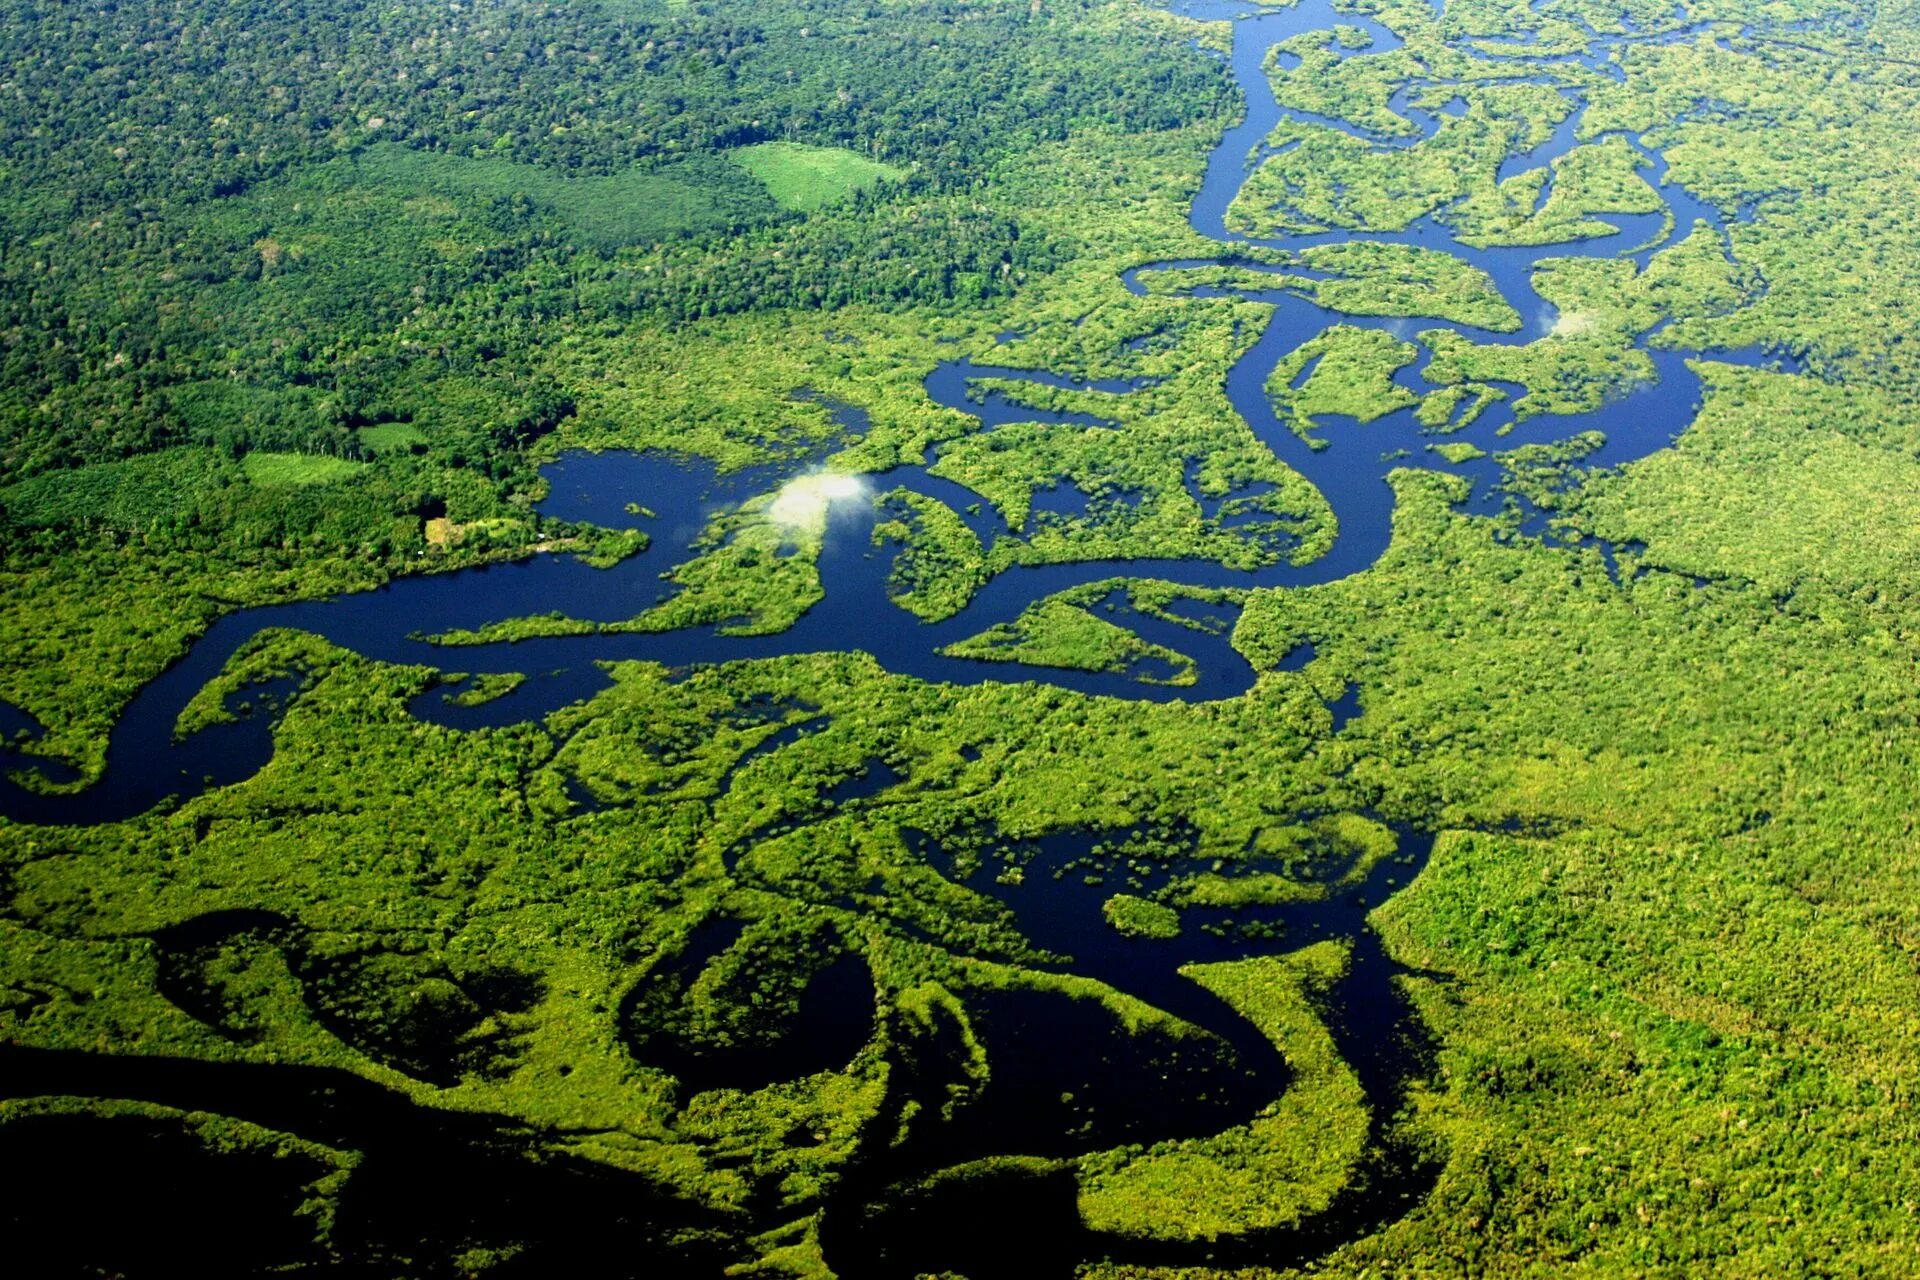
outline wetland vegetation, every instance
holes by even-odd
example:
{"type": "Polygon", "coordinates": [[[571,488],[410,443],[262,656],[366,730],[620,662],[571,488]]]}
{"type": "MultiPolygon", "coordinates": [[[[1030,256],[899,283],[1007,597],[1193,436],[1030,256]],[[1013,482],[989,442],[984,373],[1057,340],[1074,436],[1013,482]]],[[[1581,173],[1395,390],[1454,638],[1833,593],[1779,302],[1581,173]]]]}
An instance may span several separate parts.
{"type": "Polygon", "coordinates": [[[1911,1274],[1920,1263],[1913,1080],[1920,1071],[1920,759],[1920,359],[1909,312],[1920,294],[1920,14],[1829,0],[1302,0],[1298,2],[474,0],[446,7],[137,1],[99,10],[32,4],[7,11],[0,237],[0,1146],[28,1184],[0,1199],[12,1255],[48,1274],[794,1277],[1911,1274]]]}

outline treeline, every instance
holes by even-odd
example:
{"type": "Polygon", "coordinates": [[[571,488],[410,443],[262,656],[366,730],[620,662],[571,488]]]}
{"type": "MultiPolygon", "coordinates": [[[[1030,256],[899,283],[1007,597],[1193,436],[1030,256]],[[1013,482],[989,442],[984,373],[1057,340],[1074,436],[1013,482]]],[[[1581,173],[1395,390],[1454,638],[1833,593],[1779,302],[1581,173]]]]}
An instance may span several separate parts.
{"type": "MultiPolygon", "coordinates": [[[[1005,156],[1086,128],[1161,129],[1229,112],[1232,88],[1216,62],[1085,0],[1030,6],[945,1],[900,8],[846,0],[791,0],[759,5],[567,4],[506,0],[428,7],[327,0],[295,6],[224,0],[182,7],[143,0],[86,9],[34,0],[0,12],[1,128],[9,139],[0,219],[0,482],[185,444],[359,455],[353,414],[331,404],[357,386],[389,400],[424,381],[414,363],[512,388],[529,375],[550,326],[848,305],[967,305],[1008,293],[1062,257],[994,201],[990,173],[1005,156]],[[839,146],[896,163],[911,176],[805,218],[781,212],[724,153],[769,138],[839,146]],[[636,195],[610,215],[601,190],[636,195]]],[[[425,419],[439,407],[417,399],[394,414],[425,419]]]]}

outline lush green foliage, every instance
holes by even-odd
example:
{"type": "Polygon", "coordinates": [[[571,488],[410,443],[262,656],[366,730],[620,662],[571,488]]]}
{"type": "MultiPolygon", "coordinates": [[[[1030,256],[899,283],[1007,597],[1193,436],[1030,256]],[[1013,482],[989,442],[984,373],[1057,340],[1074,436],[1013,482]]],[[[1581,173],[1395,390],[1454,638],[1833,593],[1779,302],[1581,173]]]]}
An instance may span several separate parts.
{"type": "MultiPolygon", "coordinates": [[[[1133,581],[1068,590],[955,647],[964,656],[1190,681],[1188,657],[1142,639],[1109,604],[1192,626],[1182,602],[1240,609],[1232,640],[1260,674],[1243,698],[1163,706],[1019,684],[933,687],[845,651],[692,668],[616,664],[601,694],[532,722],[459,732],[416,717],[415,698],[491,707],[539,672],[489,674],[449,693],[466,641],[583,633],[599,624],[552,615],[444,637],[443,670],[385,665],[298,633],[269,632],[189,704],[176,730],[205,731],[270,676],[295,677],[262,772],[128,821],[66,830],[0,822],[0,1046],[282,1071],[310,1067],[393,1091],[395,1114],[487,1120],[548,1169],[609,1169],[661,1189],[662,1234],[710,1243],[745,1275],[823,1276],[823,1229],[861,1172],[892,1159],[936,1189],[1006,1172],[1063,1176],[1089,1229],[1170,1243],[1286,1230],[1341,1202],[1384,1124],[1432,1158],[1432,1189],[1289,1275],[1910,1275],[1920,1243],[1919,1027],[1920,401],[1914,8],[1706,0],[1683,39],[1664,3],[1383,0],[1401,51],[1341,60],[1316,36],[1270,68],[1281,100],[1392,140],[1388,148],[1306,120],[1285,125],[1231,213],[1241,230],[1396,229],[1433,214],[1476,244],[1560,243],[1657,204],[1631,132],[1722,215],[1649,258],[1557,259],[1533,276],[1560,329],[1524,345],[1333,327],[1286,358],[1268,390],[1301,428],[1412,407],[1434,443],[1404,458],[1391,548],[1366,572],[1309,590],[1200,592],[1133,581]],[[1212,1051],[1206,1034],[1095,975],[1021,922],[1019,894],[1083,889],[1102,940],[1173,956],[1226,914],[1326,902],[1377,875],[1394,891],[1369,917],[1433,1043],[1399,1116],[1378,1115],[1328,1027],[1353,940],[1270,935],[1270,954],[1183,968],[1283,1055],[1293,1079],[1264,1109],[1197,1138],[1112,1137],[1075,1081],[1042,1100],[1066,1151],[919,1170],[910,1161],[1014,1071],[993,1011],[1024,1000],[1174,1084],[1212,1051]],[[1764,346],[1805,355],[1804,377],[1699,360],[1706,400],[1675,448],[1575,481],[1596,436],[1499,453],[1513,497],[1547,512],[1551,537],[1457,507],[1476,448],[1445,437],[1512,395],[1521,418],[1593,408],[1647,381],[1636,340],[1684,350],[1764,346]],[[873,1005],[837,1059],[803,1062],[788,1031],[829,971],[873,1005]],[[1567,119],[1555,75],[1593,103],[1554,172],[1498,169],[1567,119]],[[1609,72],[1546,60],[1635,26],[1609,72]],[[1414,875],[1388,821],[1441,834],[1414,875]],[[1049,879],[1039,840],[1088,842],[1049,879]],[[1391,380],[1426,347],[1423,397],[1391,380]],[[1418,142],[1397,92],[1442,124],[1418,142]],[[928,1064],[933,1085],[902,1104],[896,1082],[928,1064]]],[[[1128,3],[654,3],[208,3],[8,7],[0,274],[0,697],[44,726],[25,748],[96,780],[124,704],[223,614],[546,549],[618,557],[646,540],[538,517],[539,465],[567,447],[662,449],[738,466],[818,457],[849,474],[918,461],[980,496],[978,512],[902,492],[877,528],[896,602],[918,619],[952,618],[993,575],[1018,565],[1185,556],[1235,568],[1314,560],[1336,537],[1326,502],[1234,416],[1221,384],[1270,309],[1195,288],[1285,289],[1357,315],[1418,316],[1515,333],[1523,322],[1481,272],[1439,251],[1356,242],[1119,282],[1126,269],[1214,252],[1186,221],[1207,152],[1235,111],[1214,26],[1128,3]],[[975,426],[925,395],[928,372],[955,357],[1141,384],[1128,393],[991,383],[1008,399],[1111,424],[975,426]],[[1071,489],[1086,510],[1063,517],[1035,497],[1071,489]],[[850,436],[826,399],[869,415],[850,436]]],[[[110,1093],[0,1099],[8,1152],[147,1151],[179,1183],[240,1169],[288,1237],[257,1259],[229,1232],[186,1264],[210,1272],[364,1261],[367,1274],[489,1274],[543,1262],[509,1218],[356,1253],[347,1227],[374,1142],[110,1093]]],[[[716,516],[696,556],[618,631],[712,623],[777,633],[819,596],[818,531],[780,525],[768,491],[716,516]]],[[[1095,1278],[1174,1273],[1091,1260],[1095,1278]]]]}
{"type": "Polygon", "coordinates": [[[793,143],[768,142],[738,149],[731,157],[764,183],[770,195],[782,208],[806,213],[841,200],[880,181],[900,181],[906,178],[906,171],[839,148],[811,147],[793,143]]]}
{"type": "Polygon", "coordinates": [[[1131,631],[1077,605],[1054,597],[1030,607],[1019,619],[943,649],[948,656],[1115,673],[1140,673],[1138,678],[1156,682],[1189,683],[1194,679],[1192,659],[1164,647],[1143,641],[1131,631]],[[1164,674],[1149,674],[1154,668],[1148,664],[1163,664],[1164,674]]]}
{"type": "Polygon", "coordinates": [[[1343,970],[1346,958],[1339,942],[1321,942],[1289,955],[1190,967],[1185,973],[1252,1021],[1281,1049],[1296,1074],[1277,1106],[1240,1129],[1197,1142],[1170,1142],[1142,1152],[1116,1153],[1092,1169],[1079,1203],[1083,1218],[1099,1228],[1177,1239],[1210,1239],[1291,1225],[1327,1205],[1346,1183],[1367,1142],[1369,1117],[1364,1092],[1323,1026],[1312,1000],[1343,970]]]}

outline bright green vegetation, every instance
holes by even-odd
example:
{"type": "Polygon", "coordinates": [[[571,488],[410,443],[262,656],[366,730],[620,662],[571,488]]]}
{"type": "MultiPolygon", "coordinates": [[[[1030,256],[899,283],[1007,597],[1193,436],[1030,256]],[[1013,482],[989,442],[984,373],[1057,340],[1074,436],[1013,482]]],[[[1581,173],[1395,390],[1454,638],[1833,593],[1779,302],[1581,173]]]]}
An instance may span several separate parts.
{"type": "Polygon", "coordinates": [[[1485,451],[1470,443],[1463,442],[1433,444],[1428,446],[1429,450],[1452,464],[1458,464],[1479,459],[1487,456],[1485,451]]]}
{"type": "Polygon", "coordinates": [[[457,706],[468,707],[480,706],[510,693],[524,683],[526,676],[522,673],[499,673],[475,676],[467,688],[445,695],[447,701],[457,706]]]}
{"type": "Polygon", "coordinates": [[[1122,893],[1109,898],[1103,906],[1103,914],[1109,925],[1119,932],[1130,936],[1165,940],[1178,937],[1181,929],[1180,917],[1176,910],[1159,903],[1122,893]]]}
{"type": "Polygon", "coordinates": [[[1394,373],[1416,360],[1416,348],[1386,332],[1341,325],[1329,328],[1321,336],[1301,345],[1277,364],[1268,381],[1267,391],[1277,410],[1303,434],[1310,430],[1316,417],[1323,414],[1347,415],[1364,424],[1414,404],[1419,397],[1393,382],[1394,373]]]}
{"type": "MultiPolygon", "coordinates": [[[[1509,153],[1545,142],[1569,108],[1559,91],[1539,84],[1495,84],[1461,86],[1470,109],[1462,116],[1444,116],[1437,135],[1404,148],[1377,149],[1361,139],[1311,123],[1282,124],[1272,142],[1284,148],[1255,172],[1229,210],[1232,229],[1256,234],[1291,233],[1339,227],[1385,231],[1400,230],[1424,216],[1455,205],[1469,232],[1511,217],[1514,196],[1495,186],[1496,170],[1509,153]]],[[[1301,81],[1297,71],[1286,82],[1301,81]]]]}
{"type": "Polygon", "coordinates": [[[1335,273],[1336,278],[1312,283],[1310,296],[1321,305],[1353,314],[1439,318],[1498,332],[1517,332],[1523,321],[1483,271],[1445,252],[1387,242],[1352,241],[1310,247],[1299,252],[1300,263],[1314,270],[1335,273]]]}
{"type": "Polygon", "coordinates": [[[1472,425],[1487,408],[1507,398],[1506,390],[1494,386],[1458,383],[1427,393],[1415,410],[1417,419],[1423,427],[1435,432],[1448,432],[1462,430],[1472,425]]]}
{"type": "Polygon", "coordinates": [[[241,462],[242,470],[251,483],[265,487],[297,487],[332,483],[351,477],[359,471],[361,463],[326,456],[260,452],[246,454],[241,462]]]}
{"type": "Polygon", "coordinates": [[[1242,593],[1223,590],[1192,589],[1144,580],[1095,582],[1069,589],[1033,604],[1015,620],[946,647],[944,654],[984,661],[1007,661],[1085,671],[1127,674],[1145,683],[1187,685],[1195,679],[1195,664],[1189,656],[1169,647],[1146,641],[1113,616],[1122,606],[1145,617],[1176,623],[1195,631],[1212,630],[1212,625],[1177,613],[1171,607],[1185,600],[1212,604],[1237,603],[1242,593]]]}
{"type": "Polygon", "coordinates": [[[634,621],[637,628],[666,630],[722,622],[726,630],[745,635],[783,630],[822,595],[817,574],[804,556],[780,556],[779,549],[787,540],[779,530],[760,524],[750,527],[719,547],[675,570],[672,581],[680,589],[634,621]]]}
{"type": "Polygon", "coordinates": [[[213,452],[179,448],[118,462],[51,473],[7,486],[0,493],[0,502],[12,520],[24,525],[98,524],[131,532],[143,531],[157,523],[176,521],[196,508],[200,499],[211,496],[240,478],[213,452]]]}
{"type": "Polygon", "coordinates": [[[1435,354],[1425,373],[1431,380],[1445,384],[1476,384],[1492,381],[1518,382],[1529,389],[1514,404],[1515,415],[1521,419],[1537,414],[1569,414],[1589,411],[1623,397],[1637,385],[1654,381],[1653,361],[1643,352],[1620,346],[1617,333],[1595,332],[1582,317],[1571,322],[1565,335],[1556,334],[1519,348],[1476,344],[1449,331],[1432,331],[1422,336],[1435,354]]]}
{"type": "Polygon", "coordinates": [[[1363,883],[1370,872],[1396,853],[1399,841],[1391,829],[1358,814],[1340,812],[1303,823],[1268,826],[1255,833],[1245,849],[1213,870],[1174,878],[1163,896],[1177,907],[1231,907],[1319,900],[1326,898],[1329,885],[1351,886],[1363,883]],[[1338,869],[1339,875],[1329,880],[1327,872],[1338,869]],[[1258,869],[1277,862],[1279,869],[1258,869]]]}
{"type": "Polygon", "coordinates": [[[949,656],[988,661],[1005,661],[1099,672],[1127,673],[1150,683],[1190,684],[1195,677],[1193,660],[1166,647],[1144,641],[1129,630],[1078,605],[1056,597],[1032,605],[1014,623],[997,625],[983,634],[948,646],[940,652],[949,656]]]}
{"type": "Polygon", "coordinates": [[[1205,1240],[1292,1225],[1326,1206],[1345,1185],[1367,1142],[1370,1118],[1361,1084],[1340,1057],[1315,1008],[1314,997],[1343,972],[1348,958],[1340,942],[1322,942],[1290,955],[1188,967],[1181,972],[1247,1016],[1283,1053],[1295,1075],[1286,1091],[1267,1113],[1237,1129],[1205,1140],[1163,1143],[1142,1152],[1116,1153],[1086,1161],[1078,1206],[1084,1219],[1095,1228],[1157,1238],[1205,1240]]]}
{"type": "Polygon", "coordinates": [[[308,683],[306,673],[325,664],[328,650],[324,642],[300,632],[287,630],[269,630],[236,653],[217,677],[200,689],[181,711],[172,729],[178,741],[212,725],[230,723],[236,718],[229,708],[231,700],[244,697],[250,688],[282,676],[295,676],[303,687],[308,683]]]}
{"type": "Polygon", "coordinates": [[[905,170],[858,155],[843,148],[817,147],[785,142],[769,142],[738,149],[730,157],[761,181],[779,206],[795,212],[809,212],[839,201],[880,181],[901,181],[907,176],[905,170]]]}
{"type": "Polygon", "coordinates": [[[978,536],[957,513],[940,501],[903,489],[888,497],[898,504],[902,517],[876,526],[876,542],[897,541],[904,544],[891,572],[890,595],[900,606],[927,621],[939,621],[963,611],[972,594],[987,578],[986,557],[978,536]]]}
{"type": "Polygon", "coordinates": [[[410,423],[393,422],[364,426],[356,430],[356,437],[364,447],[375,452],[397,449],[405,449],[424,444],[427,439],[426,433],[410,423]]]}
{"type": "MultiPolygon", "coordinates": [[[[508,1150],[551,1172],[619,1175],[619,1213],[720,1261],[658,1272],[824,1277],[823,1231],[854,1171],[972,1122],[1011,1061],[995,1009],[1031,1007],[1174,1085],[1101,1107],[1161,1106],[1213,1061],[1205,1035],[1102,980],[1009,912],[1016,894],[1086,889],[1094,934],[1170,962],[1267,1036],[1293,1074],[1265,1109],[1177,1141],[1100,1136],[1080,1079],[1042,1099],[1058,1150],[913,1172],[928,1195],[1013,1172],[1066,1174],[1086,1225],[1166,1243],[1290,1231],[1372,1174],[1382,1134],[1432,1167],[1431,1191],[1274,1275],[1907,1276],[1920,1245],[1919,1075],[1920,547],[1920,179],[1920,25],[1910,7],[1694,4],[1704,36],[1631,43],[1607,75],[1564,66],[1593,104],[1563,161],[1498,182],[1499,163],[1567,118],[1543,65],[1486,55],[1581,50],[1628,15],[1619,5],[1390,0],[1372,7],[1407,49],[1339,62],[1315,36],[1271,72],[1283,100],[1411,144],[1384,149],[1312,124],[1289,127],[1232,210],[1240,230],[1395,229],[1432,214],[1481,244],[1558,243],[1653,203],[1630,131],[1729,221],[1690,229],[1650,260],[1560,258],[1534,275],[1557,331],[1520,346],[1336,327],[1292,355],[1270,390],[1296,421],[1412,407],[1434,442],[1402,459],[1392,546],[1365,572],[1306,590],[1209,592],[1129,580],[1062,593],[956,648],[970,657],[1182,681],[1193,664],[1124,625],[1196,601],[1225,608],[1258,681],[1244,697],[1193,705],[1086,696],[1043,684],[926,685],[846,651],[673,670],[619,662],[596,697],[523,724],[455,731],[413,716],[414,699],[488,705],[538,674],[386,665],[297,632],[268,632],[198,693],[174,727],[182,736],[236,719],[276,676],[293,687],[259,775],[123,822],[61,830],[0,822],[0,1046],[263,1073],[321,1070],[487,1139],[423,1161],[422,1187],[508,1150]],[[1430,1042],[1398,1115],[1377,1111],[1330,1025],[1360,943],[1289,930],[1250,959],[1188,965],[1206,915],[1326,902],[1366,885],[1377,935],[1430,1042]],[[1706,399],[1677,444],[1614,472],[1579,472],[1598,437],[1542,444],[1529,420],[1594,407],[1647,382],[1636,340],[1681,351],[1766,346],[1805,356],[1805,377],[1697,360],[1706,399]],[[1512,395],[1522,422],[1494,461],[1553,518],[1551,541],[1463,510],[1460,429],[1512,395]],[[815,1060],[784,1037],[821,973],[842,962],[875,1016],[815,1060]],[[1420,143],[1388,104],[1413,76],[1416,106],[1465,108],[1420,143]],[[1100,851],[1051,879],[1033,842],[1079,834],[1100,851]],[[1388,823],[1439,834],[1417,875],[1388,823]],[[1391,377],[1433,351],[1418,404],[1391,377]],[[1334,734],[1330,704],[1354,687],[1363,711],[1334,734]]],[[[1269,315],[1258,301],[1188,296],[1203,284],[1290,290],[1354,314],[1518,330],[1521,320],[1474,267],[1438,251],[1352,243],[1118,283],[1126,268],[1215,252],[1185,221],[1208,151],[1236,110],[1211,27],[1132,4],[683,3],[260,7],[211,1],[0,13],[11,82],[0,225],[0,696],[46,728],[29,749],[96,779],[124,705],[223,615],[546,550],[612,559],[646,539],[539,517],[540,465],[569,447],[669,449],[735,467],[808,458],[841,475],[927,460],[1009,530],[984,546],[955,505],[899,494],[879,525],[900,625],[951,617],[1004,569],[1098,558],[1310,563],[1335,543],[1328,506],[1232,414],[1221,381],[1269,315]],[[1110,425],[974,427],[925,397],[927,372],[959,357],[1149,384],[1131,393],[997,387],[1110,425]],[[802,389],[867,411],[858,439],[802,389]]],[[[379,1139],[252,1116],[229,1077],[187,1106],[116,1091],[0,1098],[0,1144],[33,1184],[132,1209],[179,1186],[217,1189],[196,1211],[274,1229],[203,1234],[176,1265],[167,1230],[91,1270],[509,1275],[543,1267],[538,1225],[492,1213],[370,1256],[352,1230],[379,1139]]],[[[783,629],[819,595],[816,526],[773,519],[771,491],[715,516],[697,555],[615,628],[783,629]]],[[[555,614],[443,641],[573,634],[597,625],[555,614]]],[[[1219,1276],[1224,1270],[1093,1263],[1091,1277],[1219,1276]]],[[[44,1242],[26,1191],[9,1192],[10,1242],[44,1242]]],[[[1634,4],[1638,31],[1671,30],[1669,6],[1634,4]]],[[[73,1248],[120,1229],[104,1208],[73,1248]]]]}
{"type": "Polygon", "coordinates": [[[1498,389],[1483,387],[1486,381],[1515,382],[1527,389],[1514,404],[1516,417],[1586,412],[1621,397],[1654,377],[1652,363],[1645,353],[1628,348],[1627,340],[1670,320],[1676,326],[1704,317],[1735,312],[1764,292],[1747,272],[1728,260],[1715,234],[1700,226],[1677,243],[1652,256],[1645,271],[1622,259],[1569,258],[1554,260],[1535,276],[1535,287],[1558,311],[1552,332],[1541,340],[1517,346],[1474,343],[1452,331],[1428,330],[1420,338],[1435,354],[1423,377],[1457,391],[1424,420],[1438,425],[1469,392],[1477,395],[1466,416],[1476,416],[1498,389]]]}
{"type": "Polygon", "coordinates": [[[1465,236],[1466,242],[1493,245],[1544,245],[1610,234],[1611,225],[1587,217],[1592,213],[1658,213],[1664,206],[1659,196],[1637,173],[1644,161],[1624,139],[1611,138],[1603,142],[1579,146],[1553,161],[1550,172],[1541,168],[1517,175],[1499,187],[1510,209],[1530,209],[1539,201],[1539,208],[1521,221],[1508,216],[1508,225],[1500,229],[1478,229],[1465,236]]]}
{"type": "Polygon", "coordinates": [[[1500,332],[1516,332],[1524,323],[1484,271],[1442,251],[1388,242],[1355,241],[1318,245],[1291,252],[1266,249],[1254,249],[1250,255],[1271,264],[1270,270],[1228,265],[1158,268],[1140,273],[1150,294],[1175,296],[1192,288],[1209,287],[1256,291],[1286,289],[1326,307],[1356,315],[1439,319],[1500,332]],[[1286,273],[1291,265],[1330,275],[1325,279],[1286,273]]]}
{"type": "Polygon", "coordinates": [[[1674,450],[1644,464],[1631,489],[1612,477],[1596,478],[1581,495],[1579,521],[1606,536],[1631,528],[1650,564],[1680,566],[1709,578],[1738,580],[1785,597],[1810,580],[1844,591],[1855,582],[1906,579],[1920,533],[1920,503],[1910,486],[1914,461],[1897,442],[1917,426],[1911,412],[1870,391],[1852,391],[1711,365],[1706,376],[1715,391],[1699,421],[1674,450]],[[1815,417],[1833,416],[1841,430],[1808,430],[1815,417]],[[1789,540],[1772,532],[1783,525],[1795,531],[1789,540]],[[1879,425],[1863,438],[1858,423],[1879,425]]]}

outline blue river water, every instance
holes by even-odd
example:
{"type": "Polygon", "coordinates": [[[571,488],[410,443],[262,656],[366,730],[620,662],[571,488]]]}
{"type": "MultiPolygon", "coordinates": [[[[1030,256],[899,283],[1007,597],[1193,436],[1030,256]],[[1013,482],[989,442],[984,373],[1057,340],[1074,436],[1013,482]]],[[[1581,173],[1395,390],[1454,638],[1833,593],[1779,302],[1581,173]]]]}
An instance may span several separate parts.
{"type": "MultiPolygon", "coordinates": [[[[563,555],[397,580],[375,591],[238,612],[216,621],[181,660],[137,693],[111,735],[104,777],[75,794],[47,795],[19,785],[20,771],[39,769],[47,782],[71,781],[71,767],[31,754],[32,723],[8,707],[0,728],[17,746],[0,749],[0,764],[16,771],[0,787],[0,815],[43,824],[121,820],[164,801],[249,777],[270,755],[273,714],[291,690],[267,690],[266,708],[176,741],[179,712],[253,638],[269,628],[298,628],[373,658],[476,674],[515,672],[529,676],[515,691],[471,707],[451,704],[445,686],[417,699],[413,710],[427,720],[467,728],[531,720],[605,686],[604,661],[642,658],[675,666],[862,649],[891,671],[947,683],[1028,680],[1119,698],[1209,700],[1243,694],[1257,674],[1229,642],[1234,609],[1189,600],[1170,617],[1136,608],[1123,581],[1153,579],[1203,589],[1295,588],[1327,583],[1367,569],[1386,549],[1392,528],[1392,467],[1425,464],[1435,436],[1406,409],[1356,429],[1350,419],[1316,419],[1311,442],[1278,415],[1265,390],[1269,375],[1286,356],[1334,323],[1401,333],[1446,327],[1477,343],[1526,344],[1550,332],[1557,316],[1534,287],[1534,270],[1554,256],[1629,256],[1639,263],[1701,222],[1722,228],[1729,218],[1668,180],[1663,158],[1632,136],[1667,212],[1606,217],[1613,234],[1538,248],[1475,248],[1455,240],[1441,213],[1402,228],[1253,239],[1229,229],[1228,210],[1283,117],[1330,125],[1384,147],[1408,146],[1439,131],[1458,103],[1421,111],[1404,89],[1390,101],[1411,128],[1392,138],[1283,109],[1264,68],[1276,43],[1303,33],[1350,27],[1365,39],[1330,44],[1343,57],[1369,57],[1401,46],[1381,23],[1309,0],[1281,12],[1201,0],[1182,10],[1200,18],[1236,18],[1230,68],[1248,109],[1215,149],[1191,208],[1192,227],[1221,248],[1220,257],[1138,265],[1122,281],[1138,295],[1146,275],[1221,264],[1263,270],[1259,255],[1363,239],[1442,249],[1485,271],[1524,324],[1503,334],[1443,321],[1345,314],[1254,279],[1231,293],[1272,307],[1272,320],[1226,374],[1226,395],[1260,441],[1323,494],[1338,524],[1333,548],[1304,566],[1282,558],[1251,572],[1195,560],[1112,560],[1009,568],[985,583],[958,616],[927,625],[893,604],[887,590],[895,547],[874,545],[877,502],[835,504],[818,564],[824,598],[789,629],[769,636],[728,635],[720,626],[586,635],[440,649],[424,637],[552,612],[606,624],[632,619],[664,597],[663,573],[695,554],[710,517],[790,478],[775,468],[722,476],[701,462],[652,454],[569,454],[551,465],[543,514],[650,533],[650,550],[604,570],[563,555]],[[1114,581],[1105,616],[1196,662],[1197,679],[1181,685],[1153,661],[1112,673],[943,657],[941,648],[1016,619],[1033,603],[1067,589],[1114,581]]],[[[1667,446],[1692,420],[1701,391],[1684,353],[1650,348],[1639,340],[1658,378],[1592,413],[1532,418],[1515,434],[1511,397],[1443,438],[1487,451],[1449,469],[1474,481],[1463,510],[1494,512],[1508,502],[1494,450],[1599,431],[1606,443],[1579,460],[1580,467],[1613,467],[1667,446]]],[[[1022,403],[1016,387],[1088,389],[1125,397],[1150,385],[1141,379],[1082,383],[1045,371],[951,361],[925,379],[930,400],[975,416],[984,432],[1015,422],[1101,426],[1097,414],[1043,411],[1022,403]]],[[[875,492],[906,488],[948,503],[987,545],[1013,531],[981,495],[914,465],[871,477],[875,492]]],[[[1583,107],[1575,87],[1563,87],[1569,110],[1545,144],[1503,162],[1501,178],[1549,164],[1578,143],[1583,107]]],[[[1035,510],[1069,516],[1084,508],[1086,497],[1065,483],[1035,494],[1035,510]]],[[[1190,459],[1189,485],[1204,514],[1229,529],[1229,503],[1258,493],[1200,494],[1190,459]]],[[[1632,30],[1566,62],[1606,72],[1612,47],[1645,38],[1632,30]]],[[[1419,392],[1432,354],[1423,348],[1394,380],[1419,392]]],[[[1550,78],[1557,60],[1514,50],[1509,57],[1550,78]]],[[[830,405],[850,433],[866,428],[859,409],[830,405]]],[[[1758,365],[1761,353],[1693,353],[1758,365]]],[[[1357,709],[1351,688],[1335,711],[1342,720],[1357,709]]],[[[1221,296],[1221,289],[1193,287],[1190,296],[1221,296]]],[[[1003,347],[1017,352],[1020,334],[1007,332],[1003,347]]]]}

